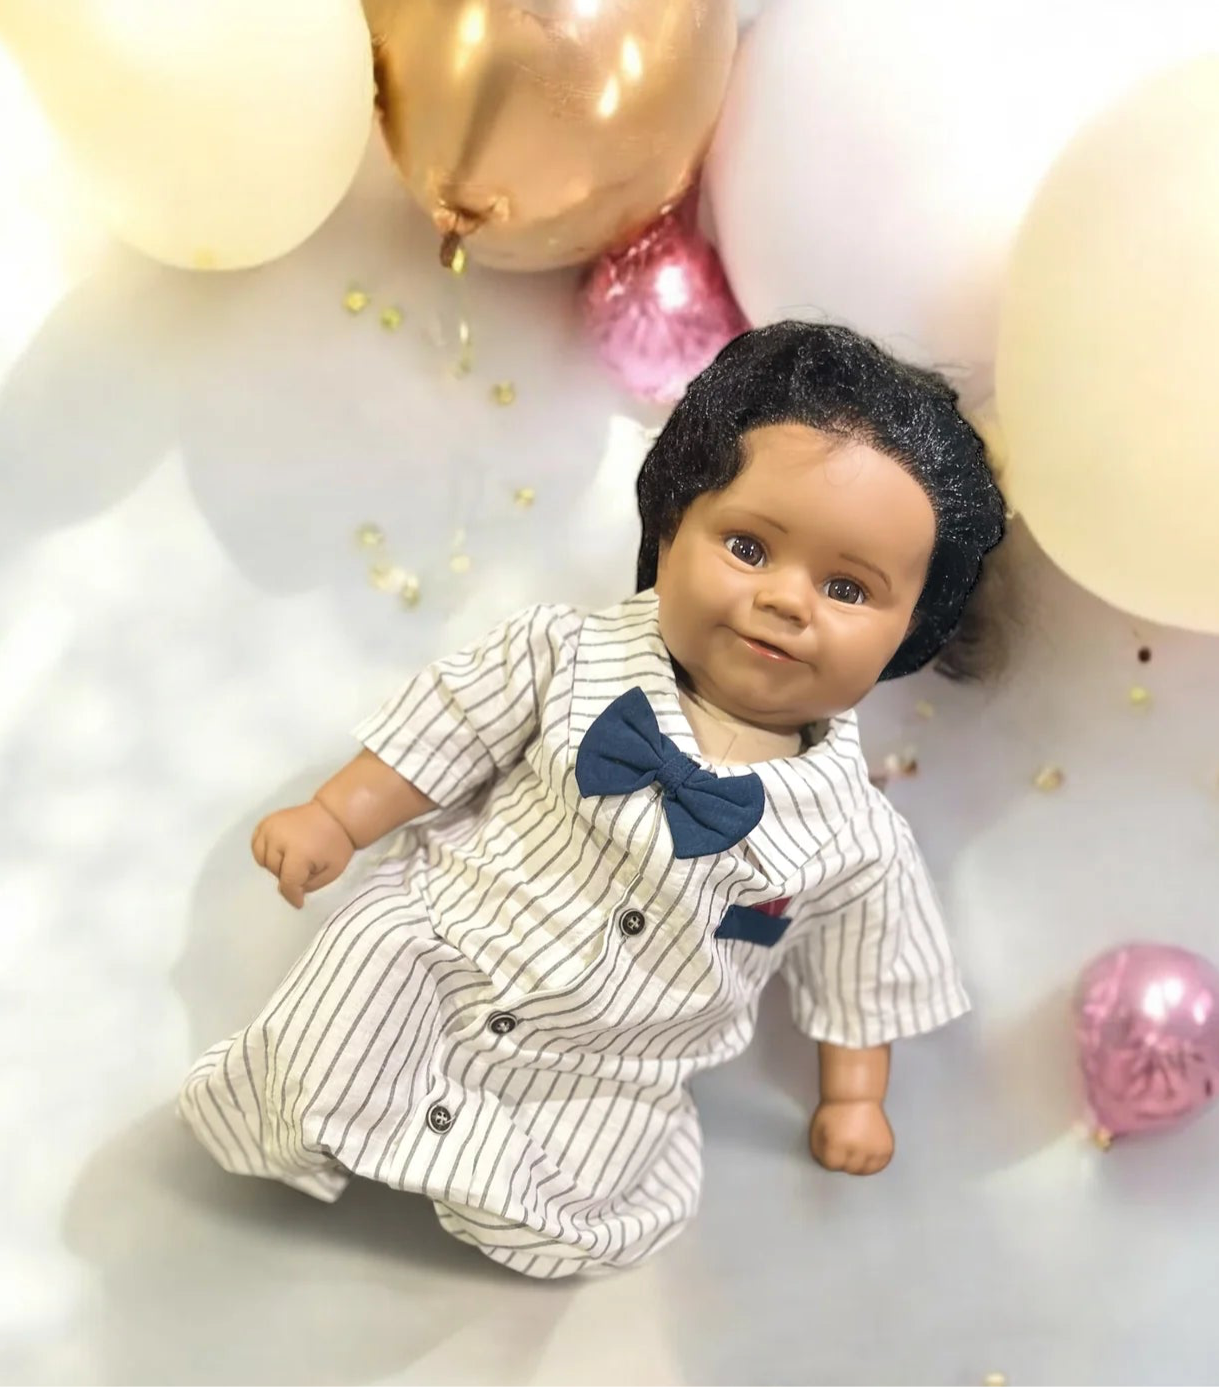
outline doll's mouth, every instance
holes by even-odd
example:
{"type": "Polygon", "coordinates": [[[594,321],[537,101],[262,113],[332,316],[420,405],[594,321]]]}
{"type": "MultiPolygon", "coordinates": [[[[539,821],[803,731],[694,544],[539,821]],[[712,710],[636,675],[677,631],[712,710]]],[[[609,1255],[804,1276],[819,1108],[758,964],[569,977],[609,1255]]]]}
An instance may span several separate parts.
{"type": "Polygon", "coordinates": [[[768,659],[791,662],[794,658],[782,649],[767,642],[743,636],[741,638],[746,645],[757,654],[768,659]]]}

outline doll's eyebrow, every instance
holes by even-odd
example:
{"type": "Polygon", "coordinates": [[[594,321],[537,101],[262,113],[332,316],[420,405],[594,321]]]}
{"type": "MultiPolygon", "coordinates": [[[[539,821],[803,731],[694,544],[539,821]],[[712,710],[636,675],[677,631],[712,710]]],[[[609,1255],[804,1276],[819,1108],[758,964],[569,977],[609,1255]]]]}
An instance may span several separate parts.
{"type": "Polygon", "coordinates": [[[874,573],[883,580],[887,588],[892,592],[892,584],[890,578],[881,568],[857,555],[841,551],[839,557],[845,561],[856,564],[874,573]]]}
{"type": "Polygon", "coordinates": [[[786,536],[790,533],[784,525],[770,517],[746,508],[741,508],[741,514],[752,518],[778,531],[786,536]]]}

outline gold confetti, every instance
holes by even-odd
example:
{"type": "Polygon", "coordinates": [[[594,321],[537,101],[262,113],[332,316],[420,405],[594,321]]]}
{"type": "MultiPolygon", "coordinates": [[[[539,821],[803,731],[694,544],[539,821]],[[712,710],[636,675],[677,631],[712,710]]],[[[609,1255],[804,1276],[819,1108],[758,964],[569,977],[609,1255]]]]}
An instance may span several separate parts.
{"type": "Polygon", "coordinates": [[[420,598],[420,581],[414,574],[406,574],[399,594],[402,604],[408,608],[414,608],[418,605],[420,598]]]}
{"type": "Polygon", "coordinates": [[[469,555],[463,554],[456,554],[449,560],[449,567],[454,573],[461,574],[469,572],[471,567],[471,560],[469,555]]]}
{"type": "Polygon", "coordinates": [[[1064,774],[1057,766],[1048,765],[1043,767],[1038,771],[1033,780],[1034,787],[1043,792],[1055,791],[1061,787],[1064,781],[1064,774]]]}
{"type": "Polygon", "coordinates": [[[464,376],[470,372],[473,362],[470,327],[466,318],[462,317],[459,322],[458,330],[459,354],[453,370],[458,377],[464,376]]]}
{"type": "Polygon", "coordinates": [[[467,266],[467,259],[466,252],[463,246],[458,245],[455,250],[449,266],[450,272],[456,276],[460,276],[464,274],[467,266]]]}
{"type": "Polygon", "coordinates": [[[356,314],[363,312],[370,302],[368,294],[359,288],[354,288],[347,293],[343,300],[343,305],[349,313],[356,314]]]}
{"type": "Polygon", "coordinates": [[[534,488],[528,486],[518,487],[514,494],[514,503],[518,508],[526,509],[532,506],[535,500],[536,494],[534,488]]]}
{"type": "Polygon", "coordinates": [[[387,562],[379,562],[371,565],[368,574],[370,583],[380,591],[393,594],[401,592],[408,576],[401,567],[387,562]]]}
{"type": "Polygon", "coordinates": [[[916,714],[920,717],[926,720],[932,719],[935,715],[935,709],[931,702],[925,700],[921,700],[916,703],[915,708],[916,714]]]}
{"type": "Polygon", "coordinates": [[[195,269],[202,270],[216,269],[217,262],[215,254],[210,248],[202,247],[194,251],[192,258],[192,264],[195,269]]]}
{"type": "Polygon", "coordinates": [[[1129,703],[1136,708],[1146,708],[1150,705],[1152,696],[1149,690],[1142,686],[1136,685],[1129,690],[1129,703]]]}
{"type": "Polygon", "coordinates": [[[379,320],[382,327],[390,332],[396,330],[401,326],[403,319],[402,311],[394,305],[383,309],[380,315],[379,320]]]}
{"type": "Polygon", "coordinates": [[[1005,1374],[997,1372],[993,1372],[986,1375],[983,1380],[983,1387],[1007,1387],[1008,1380],[1005,1374]]]}
{"type": "Polygon", "coordinates": [[[918,773],[918,758],[914,748],[908,748],[900,753],[892,753],[886,756],[883,763],[884,774],[887,779],[896,778],[908,778],[918,773]]]}
{"type": "Polygon", "coordinates": [[[515,387],[512,382],[506,381],[492,385],[491,396],[494,402],[501,406],[508,406],[514,403],[516,396],[515,387]]]}
{"type": "Polygon", "coordinates": [[[1113,1134],[1103,1127],[1099,1127],[1094,1129],[1091,1136],[1094,1143],[1101,1151],[1107,1151],[1111,1148],[1114,1139],[1113,1134]]]}
{"type": "Polygon", "coordinates": [[[373,523],[365,523],[356,532],[356,543],[360,548],[368,550],[379,548],[384,542],[385,537],[383,531],[373,523]]]}

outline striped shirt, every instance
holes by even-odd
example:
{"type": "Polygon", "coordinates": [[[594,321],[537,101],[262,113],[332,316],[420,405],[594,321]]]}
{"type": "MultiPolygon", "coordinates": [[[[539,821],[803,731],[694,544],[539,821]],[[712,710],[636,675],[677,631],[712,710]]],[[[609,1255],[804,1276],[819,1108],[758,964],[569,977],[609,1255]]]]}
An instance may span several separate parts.
{"type": "Polygon", "coordinates": [[[356,731],[360,741],[440,806],[406,828],[403,854],[383,863],[328,923],[253,1024],[204,1054],[184,1085],[180,1108],[206,1146],[229,1170],[277,1178],[322,1199],[335,1199],[353,1173],[430,1196],[445,1229],[520,1272],[546,1277],[629,1265],[674,1237],[694,1213],[701,1183],[700,1131],[687,1086],[692,1075],[735,1057],[751,1040],[761,989],[777,970],[787,980],[795,1023],[812,1038],[857,1048],[933,1030],[968,1009],[930,881],[907,825],[869,781],[853,712],[831,719],[816,742],[798,754],[745,767],[710,764],[684,717],[652,590],[595,616],[562,606],[530,607],[463,652],[429,666],[356,731]],[[581,797],[573,767],[587,729],[617,696],[642,689],[665,736],[712,775],[757,774],[766,796],[761,821],[733,848],[700,857],[677,859],[660,799],[653,792],[581,797]]]}

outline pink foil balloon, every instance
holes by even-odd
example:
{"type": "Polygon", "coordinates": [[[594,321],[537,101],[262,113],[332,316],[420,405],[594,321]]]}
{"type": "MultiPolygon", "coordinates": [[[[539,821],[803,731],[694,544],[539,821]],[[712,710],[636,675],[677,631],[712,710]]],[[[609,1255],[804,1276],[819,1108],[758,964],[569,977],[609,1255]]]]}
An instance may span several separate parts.
{"type": "Polygon", "coordinates": [[[695,199],[692,193],[679,207],[650,224],[626,249],[604,255],[593,263],[581,292],[584,318],[601,356],[621,383],[632,393],[657,402],[672,403],[727,342],[749,327],[729,288],[716,250],[699,231],[695,219],[695,199]]]}
{"type": "Polygon", "coordinates": [[[1212,1102],[1217,1090],[1218,1048],[1217,969],[1209,961],[1184,949],[1157,944],[1133,944],[1104,953],[1084,971],[1077,995],[1076,1029],[1088,1100],[1098,1129],[1115,1136],[1172,1127],[1212,1102]]]}

